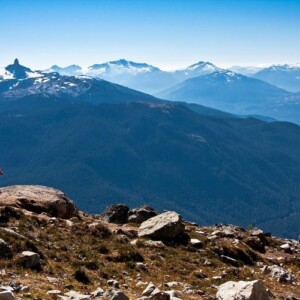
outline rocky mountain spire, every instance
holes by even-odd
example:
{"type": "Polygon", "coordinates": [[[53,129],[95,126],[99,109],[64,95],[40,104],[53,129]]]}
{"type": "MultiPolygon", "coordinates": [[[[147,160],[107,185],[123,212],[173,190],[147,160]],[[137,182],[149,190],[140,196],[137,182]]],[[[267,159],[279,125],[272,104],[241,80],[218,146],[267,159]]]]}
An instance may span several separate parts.
{"type": "Polygon", "coordinates": [[[20,64],[18,59],[16,57],[13,64],[9,65],[5,68],[6,70],[13,74],[15,79],[24,79],[28,77],[28,73],[32,73],[31,69],[28,68],[21,65],[20,64]]]}

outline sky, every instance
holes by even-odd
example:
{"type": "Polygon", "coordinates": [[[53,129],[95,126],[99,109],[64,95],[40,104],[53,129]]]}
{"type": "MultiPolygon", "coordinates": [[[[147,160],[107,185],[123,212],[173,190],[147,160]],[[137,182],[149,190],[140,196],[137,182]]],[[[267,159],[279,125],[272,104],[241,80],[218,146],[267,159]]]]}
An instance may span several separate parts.
{"type": "Polygon", "coordinates": [[[43,69],[55,64],[62,66],[73,64],[85,66],[123,58],[138,62],[145,62],[167,70],[182,68],[199,61],[209,61],[221,67],[228,67],[234,65],[264,65],[300,62],[300,0],[158,0],[18,0],[0,0],[0,66],[6,66],[17,57],[21,63],[34,69],[43,69]]]}

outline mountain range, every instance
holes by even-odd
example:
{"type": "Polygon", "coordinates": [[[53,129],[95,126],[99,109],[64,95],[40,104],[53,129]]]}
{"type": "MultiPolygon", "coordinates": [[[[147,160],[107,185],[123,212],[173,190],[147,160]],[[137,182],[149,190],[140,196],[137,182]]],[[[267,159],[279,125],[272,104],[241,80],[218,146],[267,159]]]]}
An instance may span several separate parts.
{"type": "Polygon", "coordinates": [[[264,81],[219,68],[210,63],[202,62],[189,66],[185,69],[172,72],[166,72],[147,64],[131,62],[124,59],[103,64],[94,65],[84,71],[81,67],[74,65],[64,68],[54,66],[46,71],[34,71],[20,65],[18,61],[0,71],[0,92],[4,98],[14,98],[29,94],[47,94],[65,97],[77,97],[82,91],[89,90],[84,96],[87,101],[99,101],[98,93],[105,95],[112,101],[115,94],[115,101],[122,101],[126,92],[130,92],[132,98],[135,93],[134,99],[143,98],[154,99],[144,93],[127,89],[123,86],[119,85],[118,91],[111,92],[111,80],[140,90],[149,90],[151,82],[152,87],[170,87],[155,94],[159,98],[175,101],[191,103],[207,106],[233,114],[259,116],[265,118],[284,120],[300,123],[299,111],[300,93],[292,93],[267,83],[264,81]]]}
{"type": "MultiPolygon", "coordinates": [[[[105,63],[95,64],[88,67],[81,67],[77,65],[72,65],[65,67],[60,67],[56,65],[43,71],[48,72],[57,72],[63,75],[67,75],[71,76],[78,75],[87,75],[104,79],[130,87],[150,94],[157,93],[163,90],[187,79],[203,75],[211,74],[211,73],[224,70],[224,68],[220,68],[209,62],[200,61],[192,65],[182,69],[173,71],[164,71],[154,66],[144,63],[140,63],[119,59],[121,60],[111,61],[105,63]]],[[[256,78],[291,92],[300,92],[300,64],[286,64],[284,65],[273,65],[269,67],[249,66],[233,66],[227,69],[228,70],[242,75],[256,78]]]]}
{"type": "Polygon", "coordinates": [[[168,89],[157,94],[158,97],[175,101],[185,101],[215,108],[237,114],[257,114],[265,116],[269,116],[281,120],[287,120],[300,124],[300,94],[292,93],[269,84],[264,81],[242,75],[229,71],[219,71],[211,74],[200,76],[186,80],[168,89]]]}
{"type": "Polygon", "coordinates": [[[100,79],[82,75],[76,76],[69,76],[61,75],[56,72],[49,73],[41,72],[33,72],[30,69],[19,64],[18,60],[15,60],[14,64],[10,65],[6,68],[6,72],[2,72],[2,81],[0,76],[0,101],[9,101],[23,98],[28,96],[43,97],[49,97],[53,96],[58,98],[71,99],[75,100],[80,97],[80,101],[99,103],[107,101],[111,103],[116,102],[125,102],[129,100],[134,101],[142,101],[146,100],[156,101],[153,96],[140,92],[100,79]]]}
{"type": "Polygon", "coordinates": [[[169,87],[186,79],[193,77],[211,73],[221,69],[210,63],[201,61],[184,69],[170,72],[164,71],[151,65],[144,63],[137,63],[123,59],[97,64],[85,68],[75,65],[73,65],[63,68],[57,66],[53,66],[50,68],[43,71],[46,72],[57,72],[63,75],[75,76],[78,75],[86,75],[107,80],[116,83],[151,94],[156,93],[167,87],[169,87]]]}
{"type": "Polygon", "coordinates": [[[300,92],[300,64],[290,65],[286,64],[284,65],[274,65],[270,67],[264,69],[260,71],[253,75],[255,78],[263,80],[271,84],[292,92],[300,92]]]}
{"type": "Polygon", "coordinates": [[[2,79],[0,83],[0,107],[1,165],[5,172],[1,179],[1,185],[20,184],[38,184],[54,186],[67,192],[77,203],[81,209],[91,212],[98,212],[111,202],[125,202],[133,206],[145,203],[153,205],[159,209],[172,209],[201,224],[211,224],[216,222],[235,223],[245,226],[250,224],[259,226],[278,235],[296,238],[299,234],[300,154],[300,126],[284,122],[266,122],[253,118],[237,116],[194,104],[169,102],[104,80],[85,76],[67,76],[56,73],[34,72],[16,62],[4,73],[11,79],[2,79]]]}

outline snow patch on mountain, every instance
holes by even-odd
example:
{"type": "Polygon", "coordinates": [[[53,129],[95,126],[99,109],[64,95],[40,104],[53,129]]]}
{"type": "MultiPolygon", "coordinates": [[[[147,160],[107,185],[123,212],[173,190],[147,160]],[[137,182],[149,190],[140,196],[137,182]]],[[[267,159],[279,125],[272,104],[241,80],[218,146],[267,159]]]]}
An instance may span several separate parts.
{"type": "Polygon", "coordinates": [[[14,77],[15,76],[4,68],[0,68],[0,81],[5,80],[13,79],[14,77]]]}

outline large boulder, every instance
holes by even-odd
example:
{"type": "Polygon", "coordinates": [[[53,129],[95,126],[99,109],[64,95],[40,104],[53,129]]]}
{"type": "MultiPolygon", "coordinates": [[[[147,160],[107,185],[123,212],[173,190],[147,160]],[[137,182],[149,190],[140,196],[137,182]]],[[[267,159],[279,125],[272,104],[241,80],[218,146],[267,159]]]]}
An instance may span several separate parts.
{"type": "Polygon", "coordinates": [[[64,219],[70,218],[77,215],[77,209],[74,203],[62,192],[53,188],[43,186],[25,185],[15,185],[17,186],[12,186],[0,188],[0,206],[8,206],[15,207],[27,210],[32,212],[39,213],[48,213],[51,217],[66,218],[64,219]]]}
{"type": "Polygon", "coordinates": [[[184,233],[185,227],[182,219],[180,215],[175,212],[169,211],[151,218],[141,224],[138,231],[138,237],[148,237],[155,240],[169,240],[174,239],[184,233]]]}
{"type": "Polygon", "coordinates": [[[110,223],[119,224],[124,224],[128,222],[128,214],[129,208],[127,205],[121,204],[114,204],[112,205],[107,207],[105,211],[101,214],[101,219],[106,222],[110,223]]]}
{"type": "Polygon", "coordinates": [[[145,205],[138,208],[133,209],[129,210],[128,215],[128,222],[133,223],[141,224],[143,222],[157,215],[157,212],[152,208],[148,206],[145,205]]]}
{"type": "Polygon", "coordinates": [[[260,280],[255,280],[253,281],[238,281],[240,282],[229,281],[219,286],[218,291],[216,295],[217,300],[269,300],[269,294],[265,287],[263,282],[260,280]]]}

